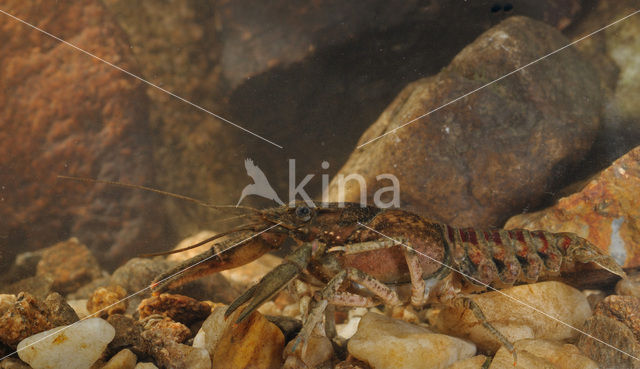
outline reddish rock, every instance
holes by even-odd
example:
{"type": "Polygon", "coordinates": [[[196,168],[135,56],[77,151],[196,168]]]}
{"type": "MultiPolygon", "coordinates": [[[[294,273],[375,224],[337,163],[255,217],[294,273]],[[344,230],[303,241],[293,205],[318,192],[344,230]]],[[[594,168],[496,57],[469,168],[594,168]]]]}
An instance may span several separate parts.
{"type": "MultiPolygon", "coordinates": [[[[557,187],[567,166],[577,163],[588,150],[597,132],[601,98],[598,80],[591,65],[583,60],[575,50],[567,49],[401,128],[372,143],[355,150],[338,174],[360,174],[365,178],[368,201],[373,202],[375,192],[392,183],[388,180],[377,180],[376,176],[386,173],[395,175],[399,180],[401,205],[440,221],[460,226],[499,226],[511,213],[520,211],[525,205],[539,203],[546,191],[557,187]]],[[[512,17],[486,32],[459,53],[439,75],[414,82],[406,87],[359,140],[359,144],[364,144],[534,60],[567,44],[568,40],[556,30],[542,23],[523,17],[512,17]]],[[[346,201],[360,201],[360,188],[355,180],[346,184],[346,201]]],[[[339,200],[339,178],[334,177],[329,190],[332,201],[339,200]]]]}
{"type": "Polygon", "coordinates": [[[626,296],[612,295],[607,297],[596,306],[594,313],[611,318],[615,319],[629,327],[635,336],[637,342],[640,342],[640,298],[631,296],[626,296]]]}
{"type": "Polygon", "coordinates": [[[101,287],[95,290],[87,302],[87,311],[92,314],[96,313],[96,317],[106,318],[111,315],[118,314],[124,314],[127,309],[127,300],[123,300],[127,295],[125,290],[121,286],[115,285],[111,285],[106,287],[101,287]]]}
{"type": "Polygon", "coordinates": [[[625,267],[640,266],[640,197],[640,147],[637,147],[616,161],[608,168],[591,179],[582,190],[559,200],[556,205],[538,212],[514,216],[506,223],[505,228],[541,229],[553,232],[573,232],[586,239],[604,250],[625,267]]]}
{"type": "Polygon", "coordinates": [[[151,315],[158,314],[168,317],[174,321],[189,325],[197,321],[205,320],[211,312],[211,307],[208,303],[202,302],[186,296],[167,294],[160,294],[160,295],[149,298],[142,301],[138,308],[140,319],[143,319],[151,315]]]}
{"type": "Polygon", "coordinates": [[[80,243],[77,239],[73,238],[57,244],[46,249],[37,265],[36,277],[50,275],[53,279],[52,289],[64,294],[75,291],[82,286],[101,276],[101,270],[96,259],[85,245],[80,243]]]}
{"type": "Polygon", "coordinates": [[[46,305],[41,301],[26,293],[20,293],[17,297],[17,302],[0,317],[0,341],[14,349],[21,340],[37,333],[50,329],[54,327],[50,320],[50,314],[46,305]]]}
{"type": "MultiPolygon", "coordinates": [[[[66,174],[146,184],[153,180],[149,141],[147,102],[141,83],[117,70],[17,21],[4,16],[0,31],[0,129],[0,199],[0,217],[5,220],[0,225],[2,250],[36,249],[73,234],[89,245],[105,263],[112,265],[135,253],[150,249],[164,238],[163,215],[156,196],[138,191],[119,191],[103,186],[80,186],[76,183],[57,179],[55,175],[66,174]]],[[[3,10],[47,31],[127,70],[136,71],[126,36],[110,17],[99,0],[85,0],[74,2],[23,1],[11,0],[3,3],[3,10]]]]}

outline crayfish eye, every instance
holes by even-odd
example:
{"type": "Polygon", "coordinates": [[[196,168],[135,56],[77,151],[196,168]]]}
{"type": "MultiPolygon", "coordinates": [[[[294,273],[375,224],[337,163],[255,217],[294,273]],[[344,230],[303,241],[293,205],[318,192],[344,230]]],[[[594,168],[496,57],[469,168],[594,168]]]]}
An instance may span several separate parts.
{"type": "Polygon", "coordinates": [[[300,206],[296,208],[295,213],[296,217],[304,221],[308,221],[311,217],[311,211],[308,207],[304,206],[300,206]]]}

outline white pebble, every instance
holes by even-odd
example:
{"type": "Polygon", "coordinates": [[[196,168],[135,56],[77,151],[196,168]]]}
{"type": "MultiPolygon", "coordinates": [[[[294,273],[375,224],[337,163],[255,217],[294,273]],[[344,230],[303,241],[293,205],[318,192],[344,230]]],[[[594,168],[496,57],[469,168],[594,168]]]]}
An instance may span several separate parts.
{"type": "Polygon", "coordinates": [[[105,320],[98,318],[92,318],[67,326],[63,326],[33,335],[23,340],[18,344],[17,348],[20,359],[28,363],[35,369],[55,369],[59,368],[70,369],[87,369],[98,360],[107,345],[115,337],[115,329],[105,320]]]}

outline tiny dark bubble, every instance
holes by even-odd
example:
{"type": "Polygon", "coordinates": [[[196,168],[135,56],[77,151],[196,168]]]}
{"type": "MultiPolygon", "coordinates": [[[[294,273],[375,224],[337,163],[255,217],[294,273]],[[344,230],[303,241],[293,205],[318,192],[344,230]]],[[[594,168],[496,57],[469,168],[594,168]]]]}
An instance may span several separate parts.
{"type": "Polygon", "coordinates": [[[511,11],[513,9],[513,5],[510,3],[508,3],[504,5],[503,10],[506,12],[511,11]]]}
{"type": "Polygon", "coordinates": [[[499,4],[497,3],[493,5],[492,4],[491,11],[493,13],[495,13],[501,10],[502,8],[503,7],[499,4]]]}

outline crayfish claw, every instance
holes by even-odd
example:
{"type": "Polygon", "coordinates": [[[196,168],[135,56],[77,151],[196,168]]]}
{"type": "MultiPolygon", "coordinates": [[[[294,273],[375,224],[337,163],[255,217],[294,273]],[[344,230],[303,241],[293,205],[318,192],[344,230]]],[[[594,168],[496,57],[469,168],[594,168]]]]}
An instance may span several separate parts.
{"type": "Polygon", "coordinates": [[[312,249],[310,244],[305,244],[286,257],[284,262],[264,276],[259,282],[233,301],[225,313],[225,318],[232,314],[236,309],[247,302],[248,304],[239,316],[235,323],[240,323],[254,311],[258,309],[262,304],[270,299],[275,295],[291,281],[297,277],[305,269],[311,258],[312,249]]]}

